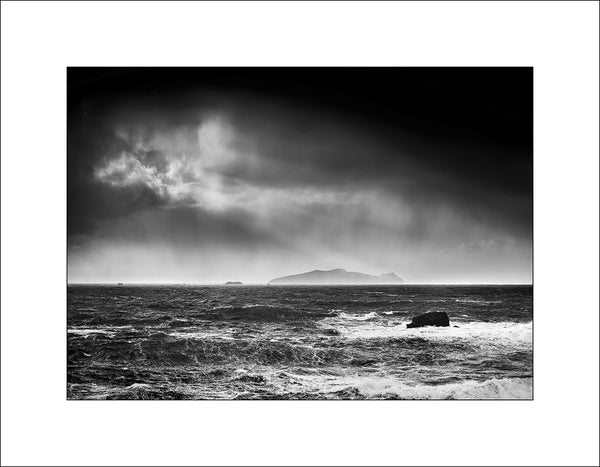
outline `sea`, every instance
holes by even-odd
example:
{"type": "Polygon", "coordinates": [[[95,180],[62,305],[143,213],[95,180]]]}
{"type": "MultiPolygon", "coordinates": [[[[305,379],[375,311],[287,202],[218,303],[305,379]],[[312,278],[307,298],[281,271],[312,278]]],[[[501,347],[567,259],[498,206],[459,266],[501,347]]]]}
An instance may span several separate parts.
{"type": "Polygon", "coordinates": [[[533,319],[532,286],[382,285],[357,286],[143,285],[69,285],[67,289],[67,399],[231,400],[266,399],[298,400],[399,399],[532,399],[533,373],[532,323],[533,319]],[[430,311],[445,311],[450,319],[450,327],[406,328],[412,317],[430,311]]]}

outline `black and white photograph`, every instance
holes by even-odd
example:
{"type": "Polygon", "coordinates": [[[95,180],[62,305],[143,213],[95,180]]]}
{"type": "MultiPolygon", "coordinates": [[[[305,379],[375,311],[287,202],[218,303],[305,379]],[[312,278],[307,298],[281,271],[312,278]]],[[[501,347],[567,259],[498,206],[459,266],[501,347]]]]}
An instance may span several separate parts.
{"type": "Polygon", "coordinates": [[[592,1],[182,1],[42,2],[0,1],[1,121],[0,466],[598,466],[600,449],[599,249],[600,3],[592,1]]]}
{"type": "Polygon", "coordinates": [[[533,398],[532,300],[533,70],[527,67],[455,68],[68,68],[67,224],[68,230],[67,344],[67,395],[69,399],[529,399],[533,398]]]}

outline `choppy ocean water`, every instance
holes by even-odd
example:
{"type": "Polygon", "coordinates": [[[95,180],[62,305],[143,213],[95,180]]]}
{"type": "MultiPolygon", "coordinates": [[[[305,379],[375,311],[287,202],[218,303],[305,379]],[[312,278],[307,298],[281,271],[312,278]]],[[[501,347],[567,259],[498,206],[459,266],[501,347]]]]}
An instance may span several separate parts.
{"type": "Polygon", "coordinates": [[[532,395],[532,286],[194,286],[146,286],[70,285],[68,289],[67,330],[67,395],[69,399],[530,399],[532,395]],[[412,316],[429,311],[447,311],[452,327],[406,329],[412,316]]]}

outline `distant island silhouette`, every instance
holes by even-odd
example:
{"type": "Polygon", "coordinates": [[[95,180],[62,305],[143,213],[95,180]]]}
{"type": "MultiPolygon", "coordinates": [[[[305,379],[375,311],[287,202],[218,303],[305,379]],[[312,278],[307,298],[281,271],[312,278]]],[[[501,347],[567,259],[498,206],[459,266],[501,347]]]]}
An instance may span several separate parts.
{"type": "Polygon", "coordinates": [[[228,281],[223,285],[243,285],[243,283],[239,281],[228,281]]]}
{"type": "Polygon", "coordinates": [[[269,285],[300,284],[312,285],[319,284],[357,284],[401,284],[405,282],[394,273],[387,273],[376,276],[358,272],[350,272],[343,269],[333,269],[328,271],[320,270],[316,270],[304,273],[279,277],[268,282],[269,285]]]}

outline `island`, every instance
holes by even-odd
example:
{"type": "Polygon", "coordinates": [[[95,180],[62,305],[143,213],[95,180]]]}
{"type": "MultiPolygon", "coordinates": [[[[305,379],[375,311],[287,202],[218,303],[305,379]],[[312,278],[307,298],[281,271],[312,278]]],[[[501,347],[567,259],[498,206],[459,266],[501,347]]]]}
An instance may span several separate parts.
{"type": "Polygon", "coordinates": [[[378,276],[357,272],[350,272],[343,269],[334,269],[332,270],[316,270],[304,273],[292,275],[276,278],[268,282],[269,285],[353,285],[376,284],[402,284],[405,282],[394,273],[385,273],[378,276]]]}
{"type": "Polygon", "coordinates": [[[242,282],[238,281],[228,281],[223,285],[243,285],[242,282]]]}

